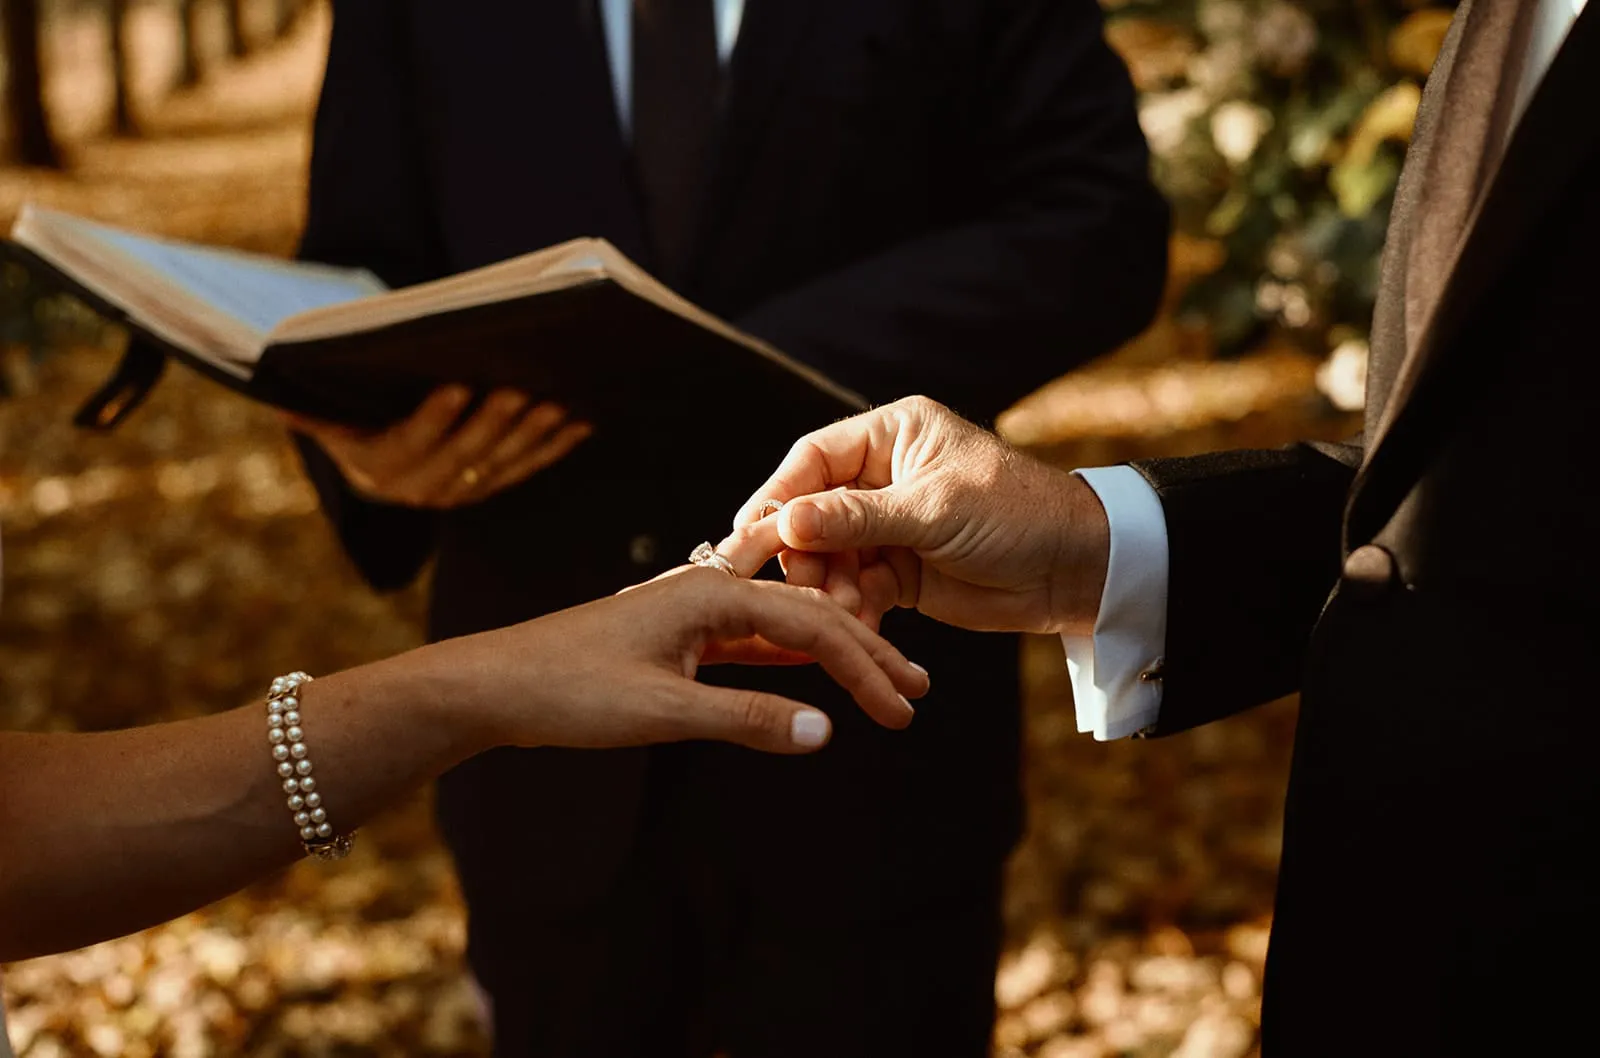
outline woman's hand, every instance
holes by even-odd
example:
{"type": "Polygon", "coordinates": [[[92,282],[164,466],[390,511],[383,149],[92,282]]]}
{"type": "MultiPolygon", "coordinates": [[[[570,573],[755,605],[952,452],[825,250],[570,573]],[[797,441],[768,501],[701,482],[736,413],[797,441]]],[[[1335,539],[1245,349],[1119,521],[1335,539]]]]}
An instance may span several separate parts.
{"type": "Polygon", "coordinates": [[[826,715],[812,707],[770,694],[703,685],[694,680],[700,665],[713,662],[784,663],[811,660],[821,665],[877,722],[895,729],[906,727],[914,713],[907,699],[927,693],[927,674],[819,591],[738,579],[719,571],[689,567],[623,593],[507,629],[437,644],[382,664],[403,667],[447,696],[446,709],[473,710],[484,745],[615,747],[703,739],[732,742],[768,752],[793,754],[815,751],[827,742],[832,728],[826,715]]]}
{"type": "MultiPolygon", "coordinates": [[[[614,597],[499,631],[448,641],[317,680],[303,688],[296,707],[316,766],[314,780],[331,824],[348,831],[403,794],[480,751],[499,745],[609,747],[694,739],[722,740],[776,753],[805,753],[827,743],[829,718],[813,708],[772,695],[700,685],[693,676],[709,660],[789,661],[813,657],[881,724],[903,728],[913,713],[902,696],[926,692],[927,675],[819,592],[741,580],[715,570],[692,568],[614,597]]],[[[243,708],[185,721],[97,734],[0,734],[0,962],[26,958],[122,935],[210,902],[303,854],[284,790],[269,748],[263,703],[259,699],[243,708]]]]}
{"type": "Polygon", "coordinates": [[[457,423],[472,396],[464,386],[447,386],[434,391],[410,417],[384,430],[369,432],[295,415],[285,415],[289,426],[313,439],[327,453],[356,492],[369,499],[409,507],[447,509],[483,501],[563,459],[593,432],[587,423],[570,421],[562,408],[550,403],[531,405],[528,397],[511,390],[497,391],[467,420],[457,423]]]}

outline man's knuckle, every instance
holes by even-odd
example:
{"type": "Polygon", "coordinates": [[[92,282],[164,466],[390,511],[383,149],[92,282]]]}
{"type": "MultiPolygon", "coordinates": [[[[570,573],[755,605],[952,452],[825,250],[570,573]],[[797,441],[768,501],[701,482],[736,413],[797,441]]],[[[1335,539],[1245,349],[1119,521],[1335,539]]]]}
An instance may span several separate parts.
{"type": "Polygon", "coordinates": [[[840,503],[846,526],[852,535],[859,535],[870,528],[871,514],[862,497],[852,492],[845,492],[840,495],[840,503]]]}
{"type": "Polygon", "coordinates": [[[940,402],[924,395],[916,395],[907,399],[904,410],[913,422],[925,423],[956,418],[953,412],[940,402]]]}
{"type": "Polygon", "coordinates": [[[780,465],[781,469],[786,469],[804,464],[814,457],[818,450],[815,432],[802,436],[791,445],[784,459],[780,465]]]}

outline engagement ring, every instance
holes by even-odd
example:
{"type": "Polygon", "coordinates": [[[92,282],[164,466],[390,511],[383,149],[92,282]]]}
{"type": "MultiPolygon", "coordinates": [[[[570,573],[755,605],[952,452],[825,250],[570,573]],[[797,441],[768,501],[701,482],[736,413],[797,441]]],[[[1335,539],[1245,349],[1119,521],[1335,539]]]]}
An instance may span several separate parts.
{"type": "Polygon", "coordinates": [[[688,562],[697,566],[722,570],[731,576],[738,577],[738,573],[732,563],[726,558],[717,552],[709,542],[703,542],[692,551],[688,558],[688,562]]]}

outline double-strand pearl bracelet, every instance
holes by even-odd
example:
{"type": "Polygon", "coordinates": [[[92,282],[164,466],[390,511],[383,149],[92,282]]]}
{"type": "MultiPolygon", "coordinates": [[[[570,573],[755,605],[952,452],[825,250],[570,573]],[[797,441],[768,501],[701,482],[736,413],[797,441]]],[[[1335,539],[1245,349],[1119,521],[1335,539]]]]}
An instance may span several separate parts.
{"type": "Polygon", "coordinates": [[[297,671],[277,678],[271,684],[267,701],[269,726],[268,737],[278,776],[282,779],[287,803],[306,853],[323,860],[336,860],[348,855],[354,844],[354,833],[338,835],[328,820],[305,741],[301,718],[299,692],[302,685],[313,680],[307,673],[297,671]]]}

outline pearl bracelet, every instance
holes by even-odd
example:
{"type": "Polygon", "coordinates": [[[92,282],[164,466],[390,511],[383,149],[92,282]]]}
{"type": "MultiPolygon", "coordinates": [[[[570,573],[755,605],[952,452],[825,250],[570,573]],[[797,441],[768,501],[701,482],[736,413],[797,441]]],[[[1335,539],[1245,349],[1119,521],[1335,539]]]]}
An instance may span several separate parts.
{"type": "Polygon", "coordinates": [[[282,779],[287,803],[306,853],[322,860],[336,860],[348,855],[354,844],[354,833],[338,835],[328,820],[306,745],[299,706],[299,688],[313,678],[298,671],[278,678],[272,682],[267,701],[269,725],[268,737],[278,776],[282,779]]]}

